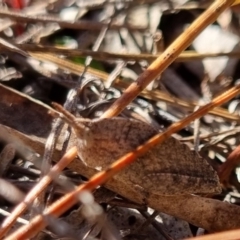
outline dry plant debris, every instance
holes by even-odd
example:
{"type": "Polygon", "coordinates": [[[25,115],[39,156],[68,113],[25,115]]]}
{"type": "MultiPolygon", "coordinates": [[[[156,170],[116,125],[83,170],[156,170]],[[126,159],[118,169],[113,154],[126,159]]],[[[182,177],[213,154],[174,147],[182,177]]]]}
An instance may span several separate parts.
{"type": "Polygon", "coordinates": [[[189,237],[195,238],[205,231],[213,232],[212,238],[238,239],[238,230],[228,233],[213,233],[240,227],[238,164],[239,160],[239,72],[237,67],[239,58],[238,5],[229,8],[238,1],[219,0],[210,5],[210,1],[191,2],[186,0],[157,1],[153,0],[107,1],[64,1],[54,0],[43,2],[36,0],[28,1],[13,0],[0,2],[0,82],[0,147],[1,200],[0,207],[1,221],[0,238],[5,239],[42,239],[146,239],[183,239],[189,237]],[[216,41],[216,49],[206,43],[222,34],[224,42],[216,41]],[[54,105],[59,112],[50,108],[53,101],[65,106],[54,105]],[[194,38],[210,24],[211,24],[195,42],[194,38]],[[90,192],[103,183],[94,193],[95,201],[90,192]],[[76,146],[79,158],[72,161],[76,154],[76,146]],[[73,129],[69,128],[61,119],[67,122],[73,129]]]}

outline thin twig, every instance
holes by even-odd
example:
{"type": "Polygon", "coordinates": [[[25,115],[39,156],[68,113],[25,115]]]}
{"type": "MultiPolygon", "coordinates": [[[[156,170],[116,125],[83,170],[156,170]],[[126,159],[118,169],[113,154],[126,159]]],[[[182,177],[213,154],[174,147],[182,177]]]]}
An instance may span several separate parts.
{"type": "MultiPolygon", "coordinates": [[[[205,134],[201,134],[199,137],[200,140],[202,140],[210,138],[217,136],[226,135],[223,137],[229,136],[227,137],[232,136],[233,136],[240,133],[240,128],[239,126],[237,127],[232,128],[234,129],[227,130],[216,132],[209,133],[205,134]]],[[[190,137],[185,137],[181,138],[181,142],[186,142],[191,141],[195,138],[192,136],[188,136],[190,137]]]]}
{"type": "MultiPolygon", "coordinates": [[[[154,228],[158,231],[164,236],[166,240],[173,240],[173,239],[167,232],[163,226],[158,224],[154,221],[151,222],[151,223],[154,228]]],[[[147,220],[148,222],[148,219],[152,217],[153,216],[148,213],[148,212],[140,210],[139,211],[147,220]]],[[[155,214],[157,212],[159,214],[157,211],[154,211],[155,214]]]]}
{"type": "MultiPolygon", "coordinates": [[[[146,53],[135,54],[129,53],[115,53],[100,51],[96,51],[81,49],[69,49],[61,47],[56,47],[44,45],[23,44],[19,44],[15,46],[23,50],[32,52],[33,53],[49,53],[63,55],[67,57],[73,57],[80,56],[82,57],[91,56],[95,59],[100,60],[116,60],[133,61],[137,61],[146,60],[151,62],[155,60],[159,57],[159,53],[155,55],[146,53]]],[[[240,52],[238,51],[225,52],[213,53],[200,53],[193,51],[187,50],[189,51],[182,52],[176,59],[177,62],[193,61],[197,60],[201,60],[205,58],[227,57],[232,58],[240,58],[240,52]]]]}
{"type": "MultiPolygon", "coordinates": [[[[40,11],[43,9],[46,9],[49,5],[54,3],[54,2],[58,0],[50,0],[46,2],[40,2],[33,5],[29,7],[24,8],[21,12],[27,15],[35,15],[40,11]]],[[[1,23],[0,30],[0,32],[18,23],[18,22],[10,20],[12,19],[7,18],[8,19],[4,19],[1,23]]]]}
{"type": "MultiPolygon", "coordinates": [[[[29,221],[23,218],[17,218],[15,221],[22,224],[28,224],[29,222],[29,221]]],[[[2,209],[0,209],[0,213],[2,216],[6,216],[7,217],[11,216],[11,213],[8,212],[2,209]]]]}
{"type": "MultiPolygon", "coordinates": [[[[6,9],[0,8],[0,16],[3,17],[7,17],[12,19],[10,20],[14,20],[26,23],[35,23],[39,22],[48,23],[55,23],[59,24],[59,26],[63,28],[75,29],[96,30],[100,30],[104,27],[108,27],[108,23],[95,22],[91,21],[83,20],[75,22],[60,20],[62,19],[52,16],[48,15],[42,16],[30,16],[20,12],[12,11],[6,9]]],[[[127,24],[120,25],[115,23],[113,23],[109,26],[111,30],[112,29],[119,29],[126,28],[132,31],[136,30],[139,31],[145,31],[146,29],[144,28],[127,24]]]]}

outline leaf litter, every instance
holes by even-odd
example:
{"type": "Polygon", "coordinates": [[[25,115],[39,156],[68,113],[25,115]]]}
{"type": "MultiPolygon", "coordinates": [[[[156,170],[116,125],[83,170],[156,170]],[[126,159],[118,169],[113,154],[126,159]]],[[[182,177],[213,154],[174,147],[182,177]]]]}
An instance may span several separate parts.
{"type": "MultiPolygon", "coordinates": [[[[65,69],[61,69],[57,63],[54,69],[46,62],[35,62],[26,55],[8,50],[5,54],[9,57],[3,65],[3,69],[10,69],[14,68],[23,76],[12,74],[2,77],[3,83],[11,87],[10,90],[1,85],[1,124],[0,128],[2,145],[7,144],[14,144],[17,152],[12,163],[4,163],[0,168],[5,169],[3,177],[8,181],[15,179],[28,183],[38,180],[39,175],[29,177],[10,170],[11,166],[18,165],[25,170],[29,168],[26,160],[34,162],[39,168],[47,137],[50,133],[53,119],[48,113],[48,109],[34,101],[33,98],[43,101],[48,104],[53,101],[64,103],[68,89],[77,81],[78,77],[65,69]],[[21,90],[22,94],[18,92],[11,89],[21,90]],[[29,94],[32,98],[26,97],[25,93],[29,94]]],[[[146,191],[158,195],[167,195],[178,194],[174,197],[169,196],[169,203],[176,205],[190,201],[191,197],[178,196],[184,193],[199,194],[217,193],[220,189],[217,175],[213,168],[217,169],[220,164],[228,155],[233,147],[238,145],[238,138],[234,139],[238,132],[214,144],[214,140],[218,140],[218,135],[214,136],[209,140],[203,139],[198,147],[199,153],[191,152],[189,148],[193,148],[193,143],[189,141],[187,146],[172,138],[151,151],[131,165],[109,182],[110,189],[119,194],[129,191],[135,193],[135,198],[129,198],[137,203],[143,204],[142,194],[147,197],[146,191]],[[141,193],[139,198],[137,192],[141,193]]],[[[133,150],[158,132],[162,128],[167,127],[170,123],[182,118],[186,115],[187,111],[175,101],[171,105],[162,100],[146,99],[142,97],[133,101],[128,108],[123,111],[121,118],[88,120],[77,118],[84,126],[84,140],[82,134],[77,131],[78,139],[71,138],[67,148],[77,144],[81,158],[89,169],[83,170],[85,166],[76,167],[79,163],[73,163],[68,167],[75,172],[63,171],[67,176],[66,185],[71,182],[77,183],[82,178],[79,173],[88,177],[95,172],[105,168],[112,162],[126,153],[133,150]],[[86,141],[87,134],[90,140],[86,141]]],[[[100,116],[110,104],[112,99],[118,98],[123,88],[116,88],[113,80],[104,88],[104,82],[95,75],[93,80],[85,73],[82,84],[88,82],[87,86],[79,90],[78,113],[85,118],[100,116]],[[103,83],[101,88],[96,84],[96,80],[103,83]]],[[[192,67],[189,73],[189,63],[175,63],[169,68],[179,80],[177,91],[168,79],[166,86],[153,86],[154,91],[164,91],[174,100],[176,96],[192,103],[188,96],[194,96],[194,100],[201,100],[202,93],[200,86],[196,83],[201,81],[203,75],[196,74],[197,69],[192,67]],[[194,85],[188,76],[195,78],[194,85]],[[187,89],[191,89],[191,93],[187,89]]],[[[123,231],[121,223],[129,221],[121,236],[125,238],[147,239],[151,232],[155,234],[153,239],[162,239],[159,228],[155,228],[156,224],[165,231],[165,238],[172,238],[179,239],[196,234],[189,229],[182,235],[178,231],[171,235],[175,226],[166,224],[167,219],[152,220],[147,232],[133,232],[140,218],[143,222],[141,214],[137,213],[135,223],[131,225],[130,220],[134,218],[129,208],[124,208],[123,219],[114,222],[118,231],[123,231]]],[[[106,48],[117,42],[121,44],[112,48],[116,52],[125,51],[129,54],[139,52],[151,51],[139,39],[142,35],[142,30],[133,34],[129,31],[116,31],[110,30],[101,46],[101,50],[113,51],[106,48]],[[132,43],[133,38],[138,41],[132,43]]],[[[76,42],[80,49],[86,32],[93,34],[91,31],[68,32],[62,28],[59,35],[56,28],[51,32],[47,32],[47,26],[43,25],[41,34],[37,31],[28,31],[28,24],[25,28],[29,44],[36,44],[36,38],[41,44],[54,45],[51,39],[57,39],[66,34],[71,36],[71,41],[76,42]]],[[[230,130],[237,126],[235,121],[224,118],[225,109],[221,108],[224,117],[211,118],[208,114],[200,123],[200,136],[214,132],[230,130]]],[[[165,19],[168,13],[163,12],[173,6],[180,6],[184,2],[171,4],[161,3],[153,5],[147,4],[138,8],[131,5],[133,11],[145,13],[151,8],[151,14],[157,9],[161,9],[160,15],[155,16],[156,26],[165,19]]],[[[143,61],[129,62],[119,65],[117,61],[108,61],[104,58],[103,65],[108,72],[118,66],[131,71],[138,75],[148,63],[143,61]]],[[[209,90],[216,94],[224,89],[223,82],[226,77],[233,77],[232,84],[237,78],[237,71],[213,78],[207,84],[209,90]],[[220,81],[222,87],[216,87],[220,81]]],[[[22,34],[16,35],[21,26],[12,22],[12,35],[6,35],[7,31],[3,33],[2,38],[10,38],[12,42],[21,43],[22,34]]],[[[223,201],[225,195],[230,194],[230,202],[238,200],[235,189],[231,187],[215,197],[223,201]]],[[[61,149],[64,144],[64,130],[59,139],[53,158],[56,162],[60,159],[61,149]]],[[[193,126],[191,125],[174,136],[179,138],[192,136],[193,126]]],[[[94,13],[90,6],[87,10],[91,16],[84,15],[83,19],[94,21],[90,14],[100,21],[100,15],[94,13]]],[[[120,207],[112,205],[107,200],[104,205],[106,213],[112,208],[120,213],[120,207]]],[[[60,3],[48,8],[49,13],[66,8],[60,3]]],[[[47,7],[38,5],[37,2],[27,7],[40,11],[47,7]]],[[[173,216],[186,219],[182,208],[174,213],[173,216]]],[[[191,210],[197,220],[198,216],[194,209],[202,201],[199,196],[199,201],[191,210]]],[[[11,211],[11,205],[6,201],[1,208],[11,211]]],[[[210,211],[219,203],[211,202],[213,207],[208,210],[207,205],[200,210],[210,211]]],[[[120,12],[124,13],[129,3],[125,2],[120,12]]],[[[182,10],[194,15],[199,10],[182,10]]],[[[58,233],[56,229],[54,235],[45,232],[48,236],[57,237],[58,233]]],[[[232,178],[230,186],[239,187],[232,178]]],[[[131,21],[140,14],[131,14],[131,21]]],[[[126,77],[120,80],[124,83],[130,81],[126,77]]],[[[151,44],[151,35],[145,36],[151,44]]],[[[109,224],[109,228],[113,234],[115,230],[109,224]]],[[[120,198],[122,202],[127,204],[127,199],[120,198]]],[[[106,10],[100,3],[100,10],[106,10]]],[[[91,38],[93,42],[99,33],[91,38]]],[[[79,6],[80,1],[76,1],[75,6],[79,6]]],[[[54,199],[59,195],[53,192],[54,199]]],[[[85,233],[91,230],[91,224],[85,233]]],[[[71,235],[69,230],[64,235],[71,235]]],[[[173,213],[173,210],[165,211],[168,213],[173,213]]],[[[172,17],[178,13],[173,11],[172,17]]],[[[190,225],[186,222],[181,226],[190,225]]],[[[225,114],[231,115],[227,110],[225,114]]],[[[30,165],[33,170],[35,165],[30,165]]],[[[168,216],[169,222],[172,216],[168,216]]]]}

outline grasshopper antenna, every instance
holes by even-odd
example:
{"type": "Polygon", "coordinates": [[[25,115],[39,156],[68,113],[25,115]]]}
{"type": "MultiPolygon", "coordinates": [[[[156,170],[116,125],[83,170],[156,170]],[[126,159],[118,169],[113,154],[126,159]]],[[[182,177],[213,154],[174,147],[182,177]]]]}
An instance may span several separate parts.
{"type": "Polygon", "coordinates": [[[62,106],[59,104],[55,102],[52,102],[52,106],[58,111],[51,111],[50,114],[51,114],[55,117],[59,117],[60,118],[70,125],[74,130],[78,132],[82,132],[83,129],[86,129],[86,126],[85,126],[79,121],[78,120],[75,116],[68,111],[62,106]]]}

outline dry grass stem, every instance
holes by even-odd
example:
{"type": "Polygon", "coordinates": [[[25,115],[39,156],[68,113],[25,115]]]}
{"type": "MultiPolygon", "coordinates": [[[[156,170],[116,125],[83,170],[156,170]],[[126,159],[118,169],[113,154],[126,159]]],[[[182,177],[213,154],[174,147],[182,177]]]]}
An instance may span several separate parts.
{"type": "MultiPolygon", "coordinates": [[[[139,54],[119,53],[105,52],[80,49],[71,49],[60,47],[55,47],[43,45],[23,44],[16,44],[16,47],[29,52],[33,54],[36,53],[46,53],[63,55],[67,57],[80,57],[78,56],[85,57],[90,56],[98,60],[118,60],[120,59],[126,61],[140,61],[142,60],[153,61],[157,59],[160,53],[158,55],[148,54],[139,54]]],[[[240,58],[240,52],[238,51],[227,52],[211,53],[200,53],[193,51],[185,51],[180,54],[176,59],[177,62],[183,62],[188,61],[201,60],[205,58],[213,58],[225,56],[231,58],[240,58]]]]}
{"type": "MultiPolygon", "coordinates": [[[[60,18],[57,18],[53,16],[52,17],[48,16],[32,16],[22,13],[14,11],[12,11],[2,8],[0,8],[0,16],[3,17],[7,17],[12,19],[13,20],[22,22],[27,23],[40,23],[38,22],[47,23],[57,23],[60,27],[64,28],[75,29],[98,30],[100,30],[104,27],[106,27],[109,25],[106,23],[97,22],[89,21],[78,21],[74,22],[61,20],[60,18]]],[[[117,29],[126,28],[133,31],[136,30],[145,30],[145,28],[143,28],[135,26],[127,25],[111,24],[110,27],[112,29],[117,29]]]]}

